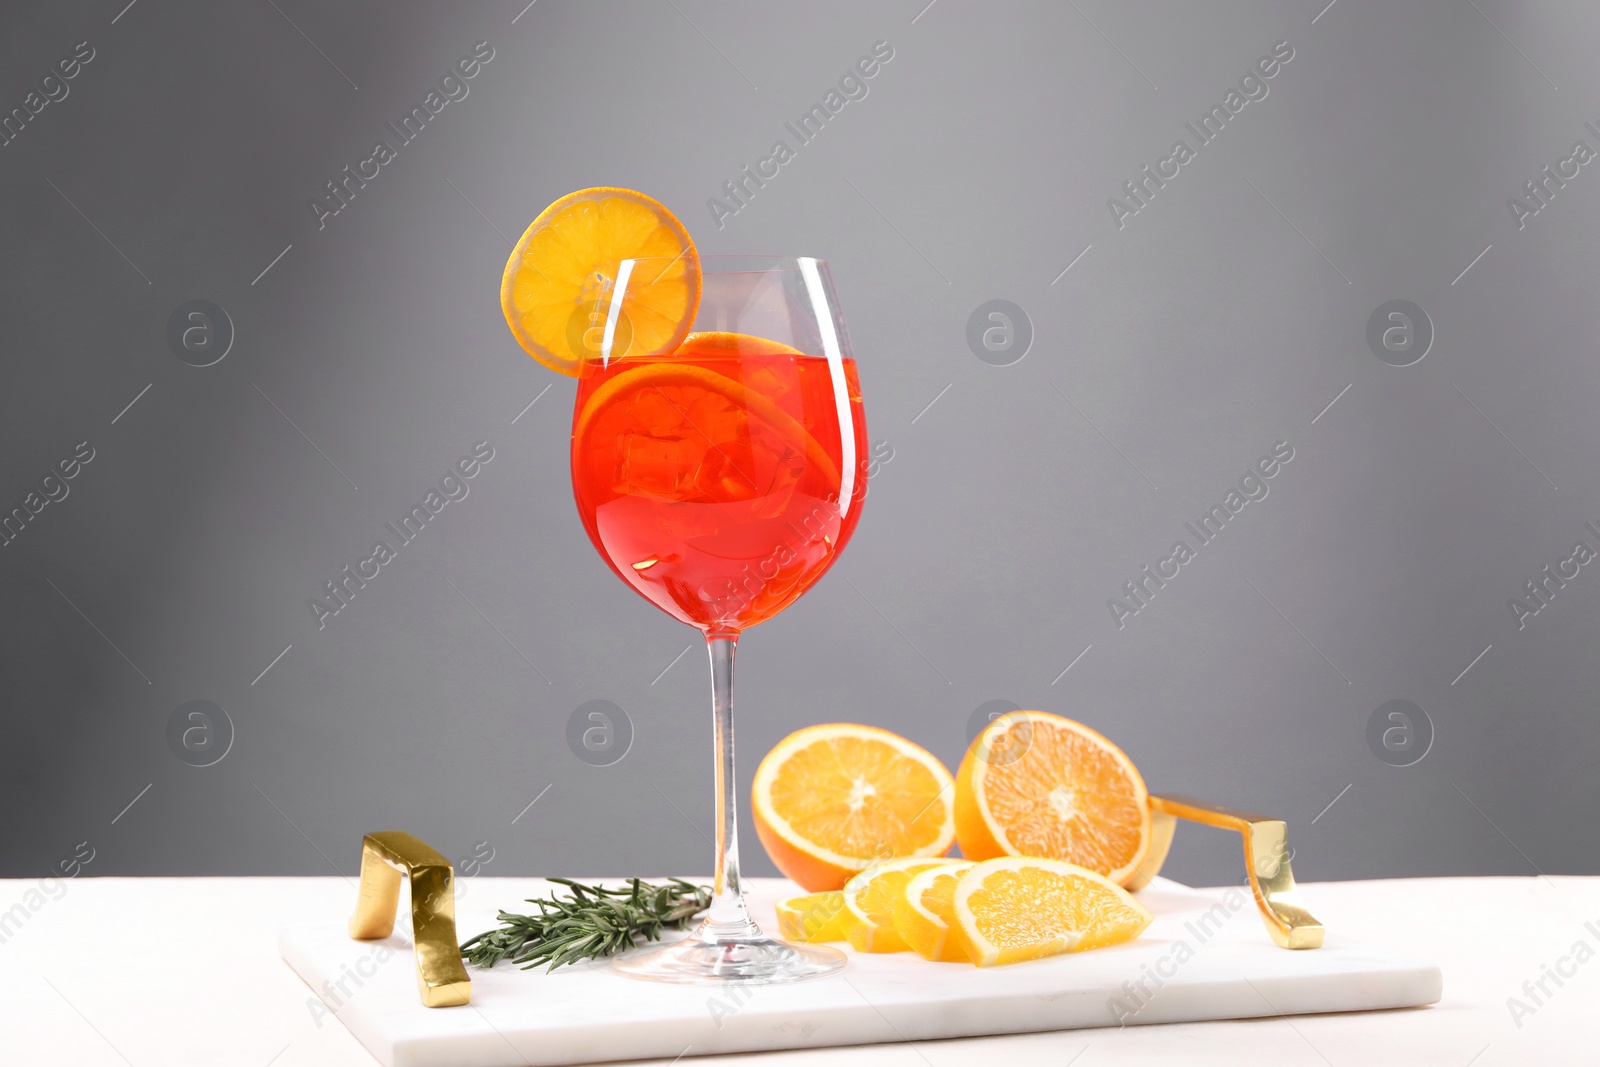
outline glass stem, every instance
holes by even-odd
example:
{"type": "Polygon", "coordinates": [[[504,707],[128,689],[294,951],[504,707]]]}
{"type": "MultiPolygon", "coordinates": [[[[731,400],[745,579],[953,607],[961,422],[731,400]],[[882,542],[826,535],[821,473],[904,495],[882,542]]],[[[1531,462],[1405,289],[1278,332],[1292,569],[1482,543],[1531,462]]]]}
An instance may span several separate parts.
{"type": "Polygon", "coordinates": [[[737,797],[733,724],[733,674],[738,633],[707,633],[707,643],[712,677],[715,761],[715,805],[716,851],[712,899],[700,935],[706,940],[725,941],[760,936],[760,931],[749,918],[742,893],[737,836],[737,797]]]}

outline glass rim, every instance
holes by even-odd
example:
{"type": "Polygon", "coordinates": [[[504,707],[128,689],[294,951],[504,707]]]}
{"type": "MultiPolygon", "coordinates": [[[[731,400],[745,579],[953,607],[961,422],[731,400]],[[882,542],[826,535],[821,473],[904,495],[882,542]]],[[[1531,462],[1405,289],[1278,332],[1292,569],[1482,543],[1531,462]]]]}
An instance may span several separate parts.
{"type": "MultiPolygon", "coordinates": [[[[809,260],[825,271],[830,269],[828,260],[821,257],[736,253],[707,255],[696,253],[695,259],[701,266],[701,274],[776,273],[801,270],[801,260],[809,260]],[[717,269],[716,264],[741,262],[771,264],[767,266],[740,269],[729,267],[717,269]]],[[[626,257],[619,261],[619,265],[625,263],[645,265],[657,263],[669,265],[687,257],[682,253],[675,256],[648,256],[626,257]]]]}

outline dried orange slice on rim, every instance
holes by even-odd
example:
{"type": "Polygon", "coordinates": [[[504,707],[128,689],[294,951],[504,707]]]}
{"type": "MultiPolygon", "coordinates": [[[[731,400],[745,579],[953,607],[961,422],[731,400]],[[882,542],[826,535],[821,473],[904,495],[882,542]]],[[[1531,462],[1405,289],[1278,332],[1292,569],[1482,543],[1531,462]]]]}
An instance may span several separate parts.
{"type": "Polygon", "coordinates": [[[928,751],[887,730],[856,724],[823,724],[802,729],[782,740],[763,760],[755,774],[752,796],[756,832],[774,864],[788,877],[809,891],[838,890],[855,874],[895,857],[940,857],[949,849],[955,837],[953,782],[946,767],[928,751]]]}
{"type": "Polygon", "coordinates": [[[501,307],[514,337],[530,355],[555,371],[575,377],[583,359],[597,357],[622,261],[650,257],[654,262],[640,266],[645,275],[628,277],[611,354],[670,352],[682,342],[693,323],[701,293],[701,271],[694,244],[681,222],[663,205],[644,194],[623,188],[597,187],[568,194],[547,207],[527,228],[508,258],[501,286],[501,307]]]}
{"type": "Polygon", "coordinates": [[[979,966],[993,966],[1109,946],[1137,938],[1154,916],[1121,887],[1096,872],[1055,860],[1018,856],[983,861],[964,871],[957,882],[952,903],[953,925],[958,927],[970,960],[979,966]]]}
{"type": "Polygon", "coordinates": [[[1005,855],[1047,857],[1094,870],[1120,885],[1133,877],[1150,846],[1151,824],[1147,789],[1133,762],[1115,745],[1090,727],[1043,711],[1015,711],[998,717],[972,742],[956,776],[956,822],[962,853],[970,859],[985,860],[1005,855]]]}

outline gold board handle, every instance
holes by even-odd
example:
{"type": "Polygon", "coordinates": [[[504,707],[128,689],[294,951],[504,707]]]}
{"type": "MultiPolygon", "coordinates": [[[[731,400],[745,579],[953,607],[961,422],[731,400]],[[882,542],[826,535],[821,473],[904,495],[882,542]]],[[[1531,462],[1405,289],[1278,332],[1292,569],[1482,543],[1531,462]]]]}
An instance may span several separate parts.
{"type": "Polygon", "coordinates": [[[428,1007],[462,1006],[470,1001],[471,983],[460,956],[454,913],[453,867],[442,854],[421,840],[399,830],[366,834],[363,839],[361,872],[357,906],[348,926],[352,939],[369,940],[389,937],[395,924],[402,875],[410,878],[413,933],[419,990],[423,1004],[428,1007]]]}
{"type": "Polygon", "coordinates": [[[1302,905],[1291,867],[1284,821],[1208,803],[1188,797],[1151,795],[1152,823],[1152,847],[1127,888],[1135,891],[1147,885],[1159,872],[1170,850],[1178,818],[1237,832],[1241,833],[1248,880],[1263,921],[1275,944],[1288,949],[1314,949],[1323,946],[1324,928],[1302,905]]]}

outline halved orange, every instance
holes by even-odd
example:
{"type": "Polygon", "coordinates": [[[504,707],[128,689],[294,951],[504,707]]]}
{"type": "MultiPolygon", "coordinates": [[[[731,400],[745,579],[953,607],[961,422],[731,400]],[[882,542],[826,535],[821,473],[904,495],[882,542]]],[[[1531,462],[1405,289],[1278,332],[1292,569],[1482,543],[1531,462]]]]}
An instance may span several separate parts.
{"type": "Polygon", "coordinates": [[[839,889],[856,873],[895,857],[937,857],[948,851],[955,837],[954,784],[945,766],[927,750],[887,730],[856,724],[825,724],[800,729],[777,744],[756,769],[752,793],[755,831],[779,870],[808,891],[839,889]]]}
{"type": "Polygon", "coordinates": [[[970,746],[956,775],[956,825],[962,852],[968,859],[985,860],[1005,855],[1047,857],[1089,868],[1120,884],[1133,877],[1150,846],[1151,822],[1147,789],[1132,761],[1114,744],[1088,726],[1046,712],[1025,710],[1003,714],[983,730],[970,746]]]}
{"type": "Polygon", "coordinates": [[[844,909],[842,919],[847,941],[856,949],[863,952],[884,953],[903,951],[909,947],[895,926],[895,903],[904,897],[907,885],[913,877],[929,870],[958,865],[961,861],[939,858],[912,858],[889,860],[861,872],[850,879],[843,890],[844,909]]]}
{"type": "Polygon", "coordinates": [[[846,939],[843,894],[838,891],[828,891],[797,896],[778,902],[776,909],[780,937],[789,940],[808,942],[842,941],[846,939]]]}
{"type": "Polygon", "coordinates": [[[512,334],[530,355],[555,371],[575,376],[583,359],[596,356],[622,260],[661,256],[641,275],[627,279],[612,355],[671,352],[690,331],[702,292],[700,265],[693,242],[681,222],[663,205],[638,191],[599,186],[568,194],[547,207],[527,228],[510,255],[502,278],[501,305],[512,334]]]}
{"type": "Polygon", "coordinates": [[[969,959],[980,967],[1019,962],[1067,952],[1079,952],[1125,942],[1138,937],[1154,917],[1125,890],[1098,873],[1068,863],[1034,857],[1007,857],[978,863],[964,872],[957,882],[952,905],[953,925],[959,927],[969,959]]]}
{"type": "Polygon", "coordinates": [[[973,866],[972,862],[955,862],[924,870],[911,877],[894,904],[894,926],[906,945],[925,959],[943,962],[967,962],[969,958],[959,926],[952,926],[954,894],[960,875],[973,866]]]}

